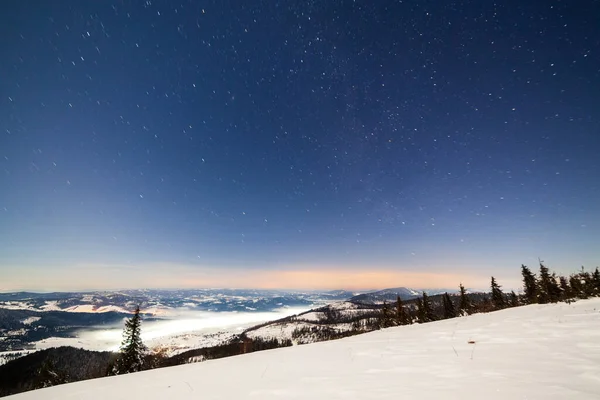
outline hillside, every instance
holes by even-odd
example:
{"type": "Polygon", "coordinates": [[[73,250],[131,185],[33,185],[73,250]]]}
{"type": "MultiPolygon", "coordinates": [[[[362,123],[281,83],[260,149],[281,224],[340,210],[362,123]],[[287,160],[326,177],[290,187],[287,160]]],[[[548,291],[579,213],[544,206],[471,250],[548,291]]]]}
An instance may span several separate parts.
{"type": "Polygon", "coordinates": [[[30,390],[47,386],[50,381],[54,385],[66,382],[107,376],[108,364],[115,359],[115,354],[108,352],[94,352],[71,347],[58,347],[34,352],[12,361],[10,366],[6,365],[0,365],[0,396],[30,390]]]}
{"type": "Polygon", "coordinates": [[[533,305],[425,324],[396,327],[339,340],[266,351],[228,358],[122,376],[98,379],[33,391],[10,397],[16,399],[121,399],[130,398],[161,399],[242,399],[246,398],[269,399],[297,398],[332,399],[365,399],[404,398],[437,399],[441,398],[490,399],[522,398],[535,399],[595,399],[600,397],[600,298],[568,304],[533,305]]]}
{"type": "Polygon", "coordinates": [[[395,288],[390,288],[372,292],[363,293],[352,297],[349,301],[364,304],[382,304],[384,301],[391,302],[395,301],[398,296],[403,300],[407,300],[414,299],[420,296],[423,293],[404,287],[399,287],[395,288]]]}

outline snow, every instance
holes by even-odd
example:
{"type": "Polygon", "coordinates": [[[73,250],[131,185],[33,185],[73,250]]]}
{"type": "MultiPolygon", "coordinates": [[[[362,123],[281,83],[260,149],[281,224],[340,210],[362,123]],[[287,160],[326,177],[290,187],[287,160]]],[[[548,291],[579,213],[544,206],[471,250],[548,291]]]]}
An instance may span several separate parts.
{"type": "Polygon", "coordinates": [[[8,301],[1,304],[0,307],[3,308],[10,310],[23,310],[36,311],[36,309],[32,306],[25,302],[8,301]]]}
{"type": "Polygon", "coordinates": [[[101,313],[114,312],[130,314],[132,312],[118,306],[112,305],[99,307],[93,304],[87,304],[83,305],[77,305],[66,308],[61,310],[67,312],[90,313],[101,313]]]}
{"type": "MultiPolygon", "coordinates": [[[[345,301],[330,303],[328,306],[329,309],[337,312],[342,316],[355,316],[362,313],[366,311],[372,311],[362,309],[357,305],[353,303],[345,301]]],[[[320,311],[310,311],[298,315],[296,319],[303,321],[318,322],[327,316],[325,313],[320,311]]]]}
{"type": "Polygon", "coordinates": [[[292,334],[294,330],[299,329],[305,327],[311,327],[316,325],[311,324],[307,324],[300,322],[285,322],[281,323],[275,323],[264,326],[247,332],[246,335],[252,339],[256,338],[269,339],[280,339],[278,340],[292,339],[292,334]]]}
{"type": "Polygon", "coordinates": [[[535,305],[447,320],[433,323],[392,328],[339,340],[291,347],[127,375],[80,382],[25,393],[12,397],[16,399],[116,399],[143,398],[148,400],[168,398],[172,400],[199,398],[206,399],[383,399],[402,398],[437,399],[444,398],[479,399],[600,399],[600,298],[569,304],[535,305]]]}
{"type": "MultiPolygon", "coordinates": [[[[350,302],[336,302],[338,303],[333,303],[328,306],[329,309],[336,312],[339,316],[346,317],[352,317],[359,316],[364,313],[372,311],[372,309],[366,310],[361,308],[355,304],[350,302]]],[[[308,311],[310,312],[303,313],[297,316],[296,321],[312,322],[317,323],[321,321],[326,318],[326,313],[319,311],[308,311]]],[[[347,329],[348,331],[351,327],[347,329]]]]}
{"type": "Polygon", "coordinates": [[[330,308],[335,310],[342,311],[354,310],[359,308],[356,304],[346,301],[343,301],[339,302],[333,303],[329,305],[330,308]]]}
{"type": "MultiPolygon", "coordinates": [[[[133,312],[115,305],[99,306],[92,304],[83,304],[62,308],[59,306],[59,302],[55,300],[46,301],[45,304],[37,308],[25,302],[8,302],[0,303],[0,308],[3,308],[13,310],[24,310],[45,312],[46,311],[59,311],[79,313],[97,313],[116,312],[130,314],[133,312]]],[[[154,314],[160,313],[160,309],[152,308],[147,311],[145,309],[143,312],[154,314]]],[[[93,301],[89,296],[83,298],[82,301],[93,301]]]]}
{"type": "Polygon", "coordinates": [[[92,294],[87,294],[82,296],[81,301],[86,302],[93,302],[94,300],[94,295],[92,294]]]}
{"type": "MultiPolygon", "coordinates": [[[[33,343],[36,350],[41,350],[58,347],[65,346],[69,346],[88,350],[101,351],[105,351],[110,345],[107,343],[100,341],[92,342],[76,338],[49,337],[33,343]]],[[[118,349],[118,346],[111,346],[110,349],[118,349]]]]}
{"type": "Polygon", "coordinates": [[[58,301],[46,301],[46,304],[40,307],[40,310],[43,311],[61,311],[61,309],[58,305],[58,301]]]}
{"type": "Polygon", "coordinates": [[[298,316],[299,321],[300,320],[309,321],[313,322],[317,322],[324,318],[324,313],[320,312],[309,312],[298,316]]]}
{"type": "Polygon", "coordinates": [[[321,325],[316,323],[308,322],[299,319],[291,322],[282,322],[274,323],[255,329],[246,332],[247,336],[252,339],[258,338],[265,339],[291,340],[296,343],[311,343],[317,341],[312,334],[306,333],[299,338],[293,339],[293,332],[298,329],[306,328],[329,329],[335,330],[338,332],[344,332],[352,329],[352,324],[348,323],[344,323],[321,325]]]}
{"type": "Polygon", "coordinates": [[[31,325],[31,324],[36,322],[40,320],[41,318],[42,317],[31,316],[33,317],[28,317],[20,322],[26,325],[31,325]]]}
{"type": "Polygon", "coordinates": [[[221,345],[230,341],[236,336],[229,332],[218,332],[211,334],[199,334],[191,333],[174,336],[170,336],[153,340],[146,343],[150,349],[157,350],[164,350],[166,355],[171,356],[182,353],[189,350],[221,345]]]}
{"type": "Polygon", "coordinates": [[[152,307],[142,309],[141,312],[144,314],[149,314],[155,316],[167,316],[173,309],[170,307],[163,306],[161,305],[157,305],[152,307]]]}

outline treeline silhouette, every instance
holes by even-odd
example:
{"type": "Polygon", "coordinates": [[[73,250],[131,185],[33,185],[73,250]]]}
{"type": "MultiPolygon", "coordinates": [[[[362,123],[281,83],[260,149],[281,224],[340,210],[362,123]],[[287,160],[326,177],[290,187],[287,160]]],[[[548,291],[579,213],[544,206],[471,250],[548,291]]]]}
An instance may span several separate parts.
{"type": "MultiPolygon", "coordinates": [[[[478,313],[483,313],[530,304],[543,304],[557,302],[568,302],[600,295],[600,272],[597,267],[593,272],[586,271],[583,267],[580,271],[569,276],[558,276],[552,272],[540,260],[539,275],[534,274],[525,264],[521,266],[523,285],[523,293],[517,294],[513,291],[505,293],[495,278],[490,278],[490,293],[468,293],[463,285],[459,284],[459,290],[457,294],[442,293],[431,296],[424,292],[421,297],[404,301],[398,296],[395,304],[384,302],[381,306],[358,304],[359,312],[345,313],[327,306],[313,311],[321,314],[317,325],[297,327],[292,333],[292,337],[298,344],[311,343],[317,341],[332,340],[390,327],[430,322],[478,313]],[[349,326],[339,326],[347,323],[349,326]],[[359,309],[365,307],[364,311],[359,309]]],[[[297,321],[311,322],[298,316],[297,321]]]]}
{"type": "Polygon", "coordinates": [[[64,346],[34,352],[0,366],[0,396],[4,396],[65,383],[107,376],[109,371],[109,366],[117,357],[117,353],[107,352],[90,351],[64,346]]]}
{"type": "Polygon", "coordinates": [[[521,271],[523,286],[523,292],[517,295],[514,291],[505,294],[495,278],[491,276],[489,293],[468,294],[461,283],[458,294],[452,295],[446,293],[436,296],[435,300],[424,292],[422,296],[405,304],[399,297],[395,305],[384,303],[378,316],[370,318],[356,328],[367,330],[379,329],[394,326],[423,323],[478,313],[488,312],[531,304],[542,304],[562,302],[571,302],[577,300],[600,296],[600,271],[598,267],[592,272],[588,272],[582,267],[580,271],[569,276],[559,276],[550,270],[540,261],[538,275],[534,274],[527,266],[521,265],[521,271]]]}
{"type": "Polygon", "coordinates": [[[180,354],[164,359],[160,366],[172,366],[202,361],[221,358],[249,353],[259,351],[292,346],[292,341],[273,338],[266,339],[258,338],[252,339],[243,335],[242,337],[226,344],[198,349],[190,350],[180,354]]]}

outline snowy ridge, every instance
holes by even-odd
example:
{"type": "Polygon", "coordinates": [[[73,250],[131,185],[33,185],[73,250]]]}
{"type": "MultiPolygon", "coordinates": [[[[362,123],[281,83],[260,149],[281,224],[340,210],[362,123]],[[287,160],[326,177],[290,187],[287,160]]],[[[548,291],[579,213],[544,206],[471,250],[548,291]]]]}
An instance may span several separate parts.
{"type": "Polygon", "coordinates": [[[339,333],[348,332],[353,329],[352,324],[346,322],[335,322],[327,321],[327,313],[335,313],[337,321],[343,320],[346,317],[354,317],[373,310],[369,309],[366,310],[357,304],[346,301],[335,302],[323,307],[311,310],[280,320],[273,321],[250,328],[244,331],[246,336],[252,339],[260,338],[265,340],[276,339],[282,342],[290,339],[295,344],[302,344],[311,343],[328,339],[319,338],[307,331],[303,334],[299,333],[297,337],[294,337],[294,332],[305,329],[309,330],[313,329],[318,330],[330,330],[339,333]]]}
{"type": "Polygon", "coordinates": [[[123,399],[127,398],[160,399],[289,399],[373,399],[409,398],[430,399],[450,398],[471,399],[600,399],[600,299],[595,298],[570,304],[531,305],[425,324],[396,327],[338,340],[253,353],[240,356],[120,376],[80,382],[24,393],[9,398],[17,399],[123,399]]]}
{"type": "Polygon", "coordinates": [[[85,305],[77,305],[69,307],[61,310],[68,312],[93,313],[97,313],[116,312],[123,313],[127,314],[132,312],[121,307],[112,305],[106,306],[102,306],[98,307],[97,305],[89,304],[85,305]]]}
{"type": "Polygon", "coordinates": [[[349,301],[365,304],[381,304],[384,302],[388,302],[395,301],[399,297],[403,300],[409,300],[421,296],[421,293],[415,290],[403,287],[399,287],[395,288],[390,288],[377,291],[360,294],[352,297],[349,301]]]}

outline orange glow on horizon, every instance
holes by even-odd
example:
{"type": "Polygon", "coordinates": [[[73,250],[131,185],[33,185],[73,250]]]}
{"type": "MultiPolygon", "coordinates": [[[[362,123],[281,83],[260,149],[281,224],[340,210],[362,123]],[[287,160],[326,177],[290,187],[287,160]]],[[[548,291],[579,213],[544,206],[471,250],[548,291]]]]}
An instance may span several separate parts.
{"type": "MultiPolygon", "coordinates": [[[[445,288],[456,288],[461,283],[468,287],[477,287],[486,288],[489,284],[489,275],[482,271],[466,270],[459,270],[448,267],[447,271],[402,270],[398,268],[349,267],[325,266],[321,268],[297,266],[277,269],[219,268],[175,264],[127,265],[98,265],[91,264],[66,267],[48,268],[29,275],[25,269],[17,269],[14,274],[4,281],[0,291],[32,290],[47,291],[76,291],[154,288],[161,289],[230,288],[283,289],[310,290],[335,290],[339,289],[354,290],[380,289],[396,287],[405,287],[422,289],[445,288]]],[[[500,279],[506,286],[510,282],[500,279]]]]}
{"type": "Polygon", "coordinates": [[[285,288],[294,289],[342,289],[355,290],[375,288],[379,289],[402,286],[424,288],[455,287],[462,278],[456,274],[408,271],[380,270],[353,270],[323,269],[321,270],[299,270],[263,271],[249,279],[254,283],[253,287],[259,287],[267,289],[285,288]]]}

